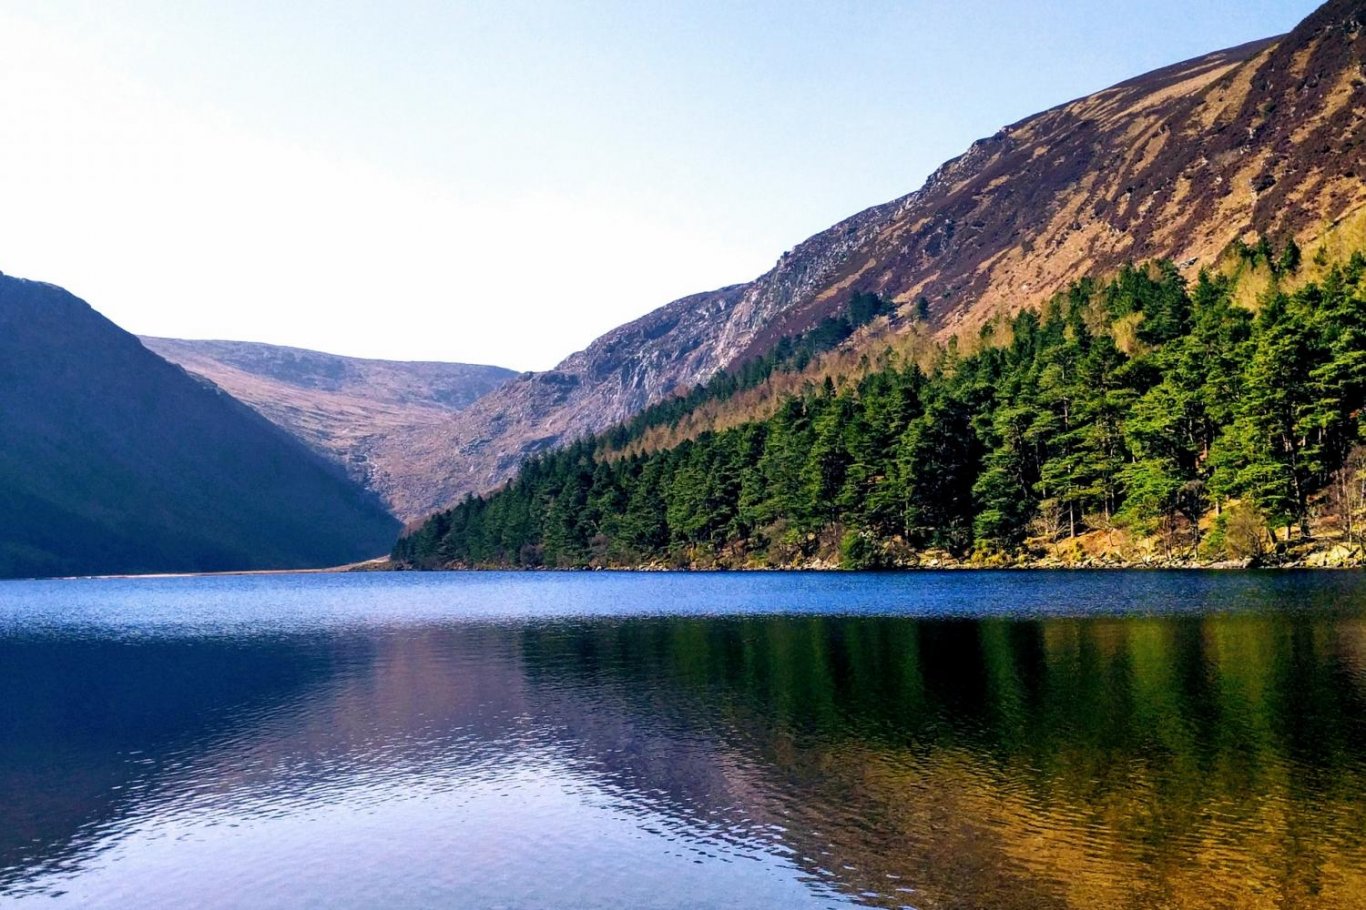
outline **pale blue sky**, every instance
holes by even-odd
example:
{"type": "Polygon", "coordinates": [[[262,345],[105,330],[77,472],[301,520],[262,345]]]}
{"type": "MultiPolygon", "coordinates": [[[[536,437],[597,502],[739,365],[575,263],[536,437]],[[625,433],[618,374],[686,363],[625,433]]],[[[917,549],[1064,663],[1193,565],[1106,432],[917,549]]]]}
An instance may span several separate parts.
{"type": "Polygon", "coordinates": [[[0,270],[65,284],[124,326],[141,333],[270,341],[364,356],[493,362],[519,368],[545,368],[610,328],[681,295],[752,278],[802,239],[857,210],[914,190],[938,164],[1009,122],[1153,68],[1292,28],[1315,4],[1277,0],[1054,2],[675,3],[81,2],[8,0],[0,9],[0,199],[0,270]]]}

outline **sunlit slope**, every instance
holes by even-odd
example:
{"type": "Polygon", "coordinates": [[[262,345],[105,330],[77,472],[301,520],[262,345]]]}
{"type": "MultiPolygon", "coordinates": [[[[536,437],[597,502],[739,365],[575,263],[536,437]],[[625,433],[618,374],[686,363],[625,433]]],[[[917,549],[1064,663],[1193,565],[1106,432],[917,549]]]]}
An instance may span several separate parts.
{"type": "Polygon", "coordinates": [[[790,310],[774,327],[800,322],[808,309],[818,311],[851,286],[876,291],[906,303],[923,294],[928,300],[933,321],[944,331],[981,324],[993,315],[1035,305],[1079,277],[1105,273],[1128,261],[1168,257],[1189,269],[1210,264],[1236,238],[1293,236],[1309,248],[1329,227],[1366,203],[1366,146],[1362,142],[1366,98],[1361,65],[1366,56],[1366,5],[1334,0],[1281,39],[1249,44],[1157,71],[1010,125],[944,167],[811,295],[805,308],[790,310]]]}
{"type": "Polygon", "coordinates": [[[1017,122],[942,167],[917,192],[861,212],[783,253],[773,269],[747,284],[677,301],[607,335],[550,371],[515,380],[440,426],[420,428],[399,444],[419,454],[430,476],[429,494],[413,504],[435,510],[470,492],[491,489],[514,474],[523,457],[603,429],[651,404],[767,352],[783,338],[795,336],[840,310],[857,291],[873,292],[892,300],[900,310],[865,335],[926,331],[941,338],[975,330],[996,316],[1036,306],[1081,276],[1103,276],[1125,263],[1170,257],[1188,275],[1213,262],[1235,238],[1297,238],[1305,250],[1366,203],[1366,149],[1361,142],[1366,101],[1361,60],[1366,59],[1366,12],[1360,0],[1333,0],[1288,35],[1221,51],[1148,74],[1017,122]],[[929,322],[912,319],[923,297],[929,322]]]}

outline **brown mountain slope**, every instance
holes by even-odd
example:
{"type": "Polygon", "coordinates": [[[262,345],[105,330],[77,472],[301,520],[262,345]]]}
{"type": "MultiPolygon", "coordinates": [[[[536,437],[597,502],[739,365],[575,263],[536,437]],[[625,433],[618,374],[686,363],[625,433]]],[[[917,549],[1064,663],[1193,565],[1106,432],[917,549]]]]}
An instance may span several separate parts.
{"type": "Polygon", "coordinates": [[[874,290],[906,303],[923,294],[930,300],[934,321],[942,330],[976,326],[996,313],[1034,305],[1078,277],[1110,271],[1123,263],[1165,256],[1187,265],[1211,262],[1236,237],[1264,233],[1312,242],[1330,225],[1366,202],[1366,88],[1366,2],[1334,0],[1281,39],[1250,44],[1156,71],[1011,125],[938,170],[814,295],[787,305],[756,339],[755,346],[809,323],[836,306],[850,289],[874,290]]]}
{"type": "Polygon", "coordinates": [[[1238,236],[1295,234],[1306,245],[1366,201],[1363,118],[1366,113],[1366,0],[1332,0],[1286,36],[1222,51],[1154,72],[1013,124],[939,169],[920,190],[847,219],[786,252],[773,269],[749,284],[680,300],[608,335],[548,373],[528,375],[501,388],[442,426],[416,428],[393,442],[435,479],[407,515],[445,506],[466,492],[488,489],[510,476],[524,455],[606,427],[653,401],[767,350],[778,338],[801,331],[843,305],[855,290],[872,290],[908,305],[922,294],[929,299],[932,325],[940,335],[973,328],[1000,313],[1035,305],[1079,276],[1105,273],[1128,261],[1167,256],[1191,268],[1211,262],[1238,236]]]}
{"type": "Polygon", "coordinates": [[[344,466],[352,478],[376,492],[395,513],[407,515],[402,506],[415,492],[429,487],[429,479],[408,469],[411,462],[386,441],[419,427],[441,426],[452,415],[518,375],[502,367],[454,363],[400,362],[353,358],[288,347],[233,341],[205,341],[142,337],[143,344],[157,354],[214,383],[326,457],[344,466]]]}

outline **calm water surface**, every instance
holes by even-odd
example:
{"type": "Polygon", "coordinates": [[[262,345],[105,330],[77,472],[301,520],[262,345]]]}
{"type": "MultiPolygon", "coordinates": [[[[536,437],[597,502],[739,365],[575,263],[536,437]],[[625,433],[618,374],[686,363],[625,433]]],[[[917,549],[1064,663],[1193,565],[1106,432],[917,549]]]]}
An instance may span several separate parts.
{"type": "Polygon", "coordinates": [[[693,907],[1140,908],[1366,907],[1366,576],[1356,573],[946,573],[898,575],[477,574],[223,577],[0,583],[0,903],[54,907],[220,907],[689,908],[693,907]]]}

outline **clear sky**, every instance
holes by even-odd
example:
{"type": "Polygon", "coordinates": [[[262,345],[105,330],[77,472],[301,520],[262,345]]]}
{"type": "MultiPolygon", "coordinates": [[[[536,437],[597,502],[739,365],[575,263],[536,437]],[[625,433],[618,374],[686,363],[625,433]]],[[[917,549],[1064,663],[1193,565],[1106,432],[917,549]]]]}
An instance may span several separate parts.
{"type": "Polygon", "coordinates": [[[410,2],[5,0],[0,18],[0,271],[63,284],[132,332],[183,337],[268,341],[361,356],[495,363],[521,369],[546,368],[608,329],[682,295],[752,279],[794,244],[849,214],[916,189],[938,164],[1014,120],[1153,68],[1289,29],[1315,7],[1312,0],[1056,0],[653,2],[410,2]]]}

